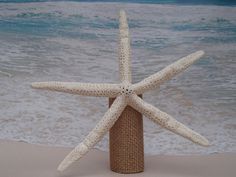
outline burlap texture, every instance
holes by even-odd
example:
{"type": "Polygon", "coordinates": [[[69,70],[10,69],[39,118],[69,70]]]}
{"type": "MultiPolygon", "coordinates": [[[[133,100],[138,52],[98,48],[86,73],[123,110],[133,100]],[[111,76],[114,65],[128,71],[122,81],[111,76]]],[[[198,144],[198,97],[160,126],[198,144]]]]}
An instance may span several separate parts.
{"type": "MultiPolygon", "coordinates": [[[[142,115],[131,107],[127,106],[119,118],[114,125],[110,130],[109,138],[110,152],[110,167],[112,171],[119,173],[136,173],[144,171],[144,155],[143,132],[143,122],[142,115]]],[[[113,98],[109,98],[109,107],[114,100],[113,98]]]]}

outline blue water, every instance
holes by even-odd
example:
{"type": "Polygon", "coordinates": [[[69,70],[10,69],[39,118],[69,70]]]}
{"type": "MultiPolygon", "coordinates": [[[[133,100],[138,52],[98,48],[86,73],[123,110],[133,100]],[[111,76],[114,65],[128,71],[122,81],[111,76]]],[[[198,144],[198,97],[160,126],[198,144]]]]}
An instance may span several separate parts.
{"type": "MultiPolygon", "coordinates": [[[[47,80],[93,82],[118,82],[117,50],[118,32],[118,13],[121,8],[127,11],[131,36],[133,80],[137,82],[161,69],[179,58],[198,50],[203,50],[207,53],[202,59],[181,75],[162,86],[157,90],[144,95],[144,99],[172,115],[177,119],[208,138],[213,145],[208,149],[196,146],[187,141],[164,130],[145,119],[145,153],[191,154],[196,153],[206,154],[218,152],[236,152],[236,71],[236,9],[234,1],[144,1],[129,1],[112,3],[65,1],[54,1],[27,3],[17,3],[21,2],[34,2],[32,1],[7,1],[13,3],[4,3],[0,2],[0,120],[0,138],[22,140],[31,143],[67,146],[74,146],[83,139],[104,114],[107,106],[107,99],[93,98],[32,90],[29,86],[31,82],[47,80]]],[[[108,137],[105,137],[97,147],[106,150],[108,137]]]]}
{"type": "Polygon", "coordinates": [[[85,2],[113,2],[132,3],[143,3],[148,4],[146,3],[155,4],[169,4],[188,5],[219,5],[230,6],[234,6],[236,5],[236,1],[234,0],[0,0],[0,2],[9,3],[19,3],[38,2],[43,2],[62,1],[66,1],[85,2]]]}

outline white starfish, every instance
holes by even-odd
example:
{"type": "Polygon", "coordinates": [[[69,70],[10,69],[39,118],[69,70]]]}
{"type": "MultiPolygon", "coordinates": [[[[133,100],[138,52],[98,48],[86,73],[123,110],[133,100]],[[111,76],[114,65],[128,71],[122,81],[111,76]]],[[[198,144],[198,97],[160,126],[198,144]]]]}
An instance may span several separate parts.
{"type": "Polygon", "coordinates": [[[202,56],[205,53],[202,51],[198,51],[187,56],[177,61],[158,72],[135,84],[131,84],[131,71],[130,67],[131,63],[130,56],[130,43],[128,25],[125,12],[121,9],[119,21],[120,22],[119,29],[120,34],[119,45],[119,63],[121,84],[82,83],[74,82],[40,82],[32,83],[32,88],[44,89],[69,93],[89,96],[93,96],[116,97],[115,101],[95,127],[79,145],[72,150],[60,164],[58,168],[59,172],[65,170],[67,167],[87,153],[97,142],[99,142],[114,124],[121,114],[127,105],[129,105],[156,123],[167,129],[192,141],[193,142],[203,146],[208,146],[209,144],[208,140],[199,134],[195,132],[176,120],[171,116],[155,107],[142,100],[138,95],[157,87],[161,84],[187,68],[202,56]]]}

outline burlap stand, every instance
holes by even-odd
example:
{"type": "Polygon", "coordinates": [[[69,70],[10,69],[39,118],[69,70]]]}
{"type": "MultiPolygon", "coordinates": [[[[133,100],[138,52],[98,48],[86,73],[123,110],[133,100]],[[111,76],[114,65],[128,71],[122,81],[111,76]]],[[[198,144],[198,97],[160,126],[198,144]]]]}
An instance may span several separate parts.
{"type": "MultiPolygon", "coordinates": [[[[144,171],[144,156],[143,133],[143,122],[142,115],[131,107],[127,106],[119,118],[114,125],[110,130],[109,138],[110,148],[110,167],[112,171],[119,173],[136,173],[144,171]]],[[[109,107],[113,103],[114,99],[110,97],[109,102],[109,107]]]]}

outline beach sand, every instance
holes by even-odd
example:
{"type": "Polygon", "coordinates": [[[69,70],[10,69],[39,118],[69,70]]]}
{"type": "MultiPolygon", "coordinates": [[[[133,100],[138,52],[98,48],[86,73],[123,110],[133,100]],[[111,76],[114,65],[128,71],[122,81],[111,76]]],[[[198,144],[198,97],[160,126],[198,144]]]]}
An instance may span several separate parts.
{"type": "MultiPolygon", "coordinates": [[[[108,177],[124,176],[113,172],[109,170],[109,154],[95,149],[91,150],[86,156],[79,161],[75,163],[67,170],[62,173],[56,171],[57,166],[60,162],[71,149],[72,148],[62,148],[28,144],[29,143],[0,140],[0,177],[77,177],[81,176],[92,177],[110,176],[108,177]]],[[[193,177],[235,177],[236,171],[235,165],[236,163],[236,153],[221,153],[223,154],[201,155],[178,156],[168,155],[145,156],[145,172],[136,174],[129,174],[129,176],[162,177],[186,177],[184,176],[193,177]]]]}

